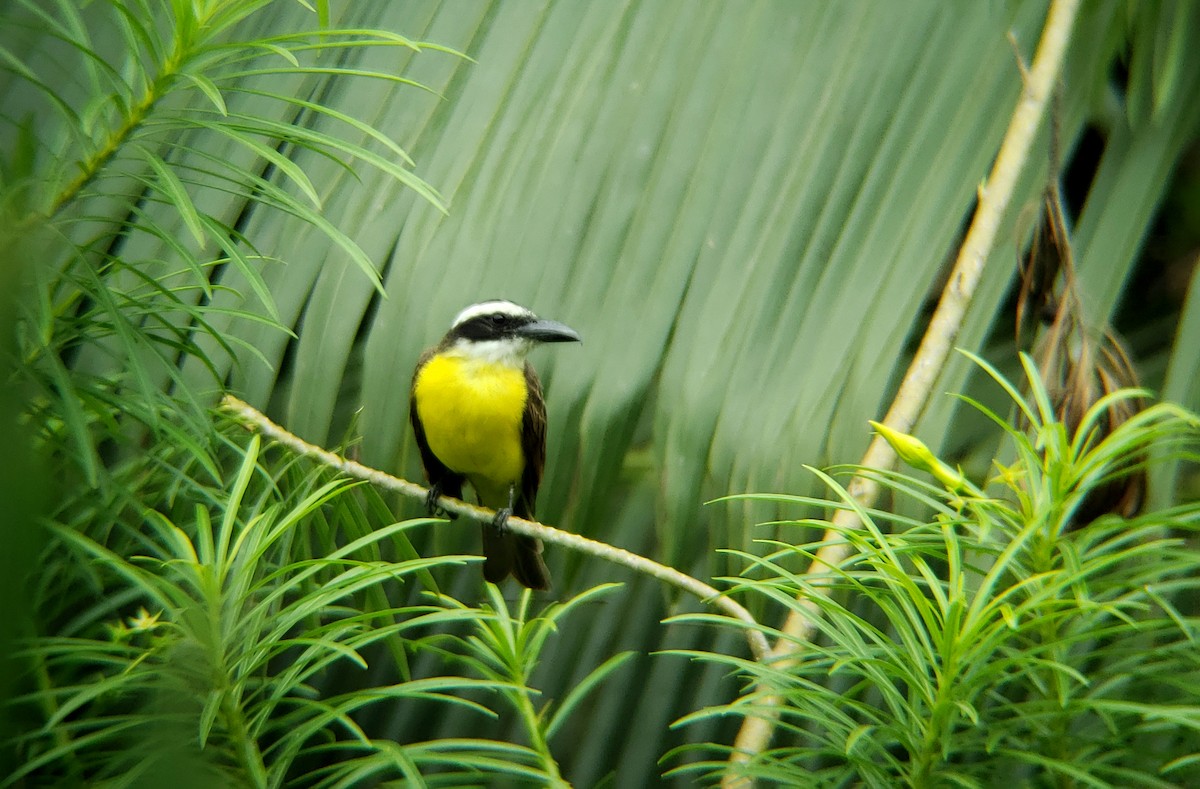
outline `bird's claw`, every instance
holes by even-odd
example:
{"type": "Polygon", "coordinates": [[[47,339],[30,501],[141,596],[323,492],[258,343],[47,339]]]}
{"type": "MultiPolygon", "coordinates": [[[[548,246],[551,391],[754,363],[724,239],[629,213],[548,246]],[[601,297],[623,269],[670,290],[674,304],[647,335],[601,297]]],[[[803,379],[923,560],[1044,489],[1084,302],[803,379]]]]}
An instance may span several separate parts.
{"type": "Polygon", "coordinates": [[[427,512],[434,517],[444,517],[447,511],[439,505],[438,501],[442,494],[440,487],[436,484],[431,487],[426,496],[425,505],[427,512]]]}
{"type": "Polygon", "coordinates": [[[502,508],[497,510],[496,514],[491,522],[492,527],[500,534],[504,534],[508,532],[507,522],[512,513],[512,508],[502,508]]]}

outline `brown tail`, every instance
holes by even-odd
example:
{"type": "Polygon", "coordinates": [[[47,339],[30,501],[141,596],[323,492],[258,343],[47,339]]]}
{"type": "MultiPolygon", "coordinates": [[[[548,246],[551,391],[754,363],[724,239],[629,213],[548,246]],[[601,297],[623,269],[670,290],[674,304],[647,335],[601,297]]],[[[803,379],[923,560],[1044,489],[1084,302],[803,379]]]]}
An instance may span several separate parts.
{"type": "Polygon", "coordinates": [[[486,558],[483,572],[485,580],[498,584],[511,573],[523,586],[536,590],[548,590],[550,585],[550,576],[542,557],[542,545],[540,540],[516,534],[499,532],[490,524],[484,524],[482,528],[483,550],[486,558]]]}

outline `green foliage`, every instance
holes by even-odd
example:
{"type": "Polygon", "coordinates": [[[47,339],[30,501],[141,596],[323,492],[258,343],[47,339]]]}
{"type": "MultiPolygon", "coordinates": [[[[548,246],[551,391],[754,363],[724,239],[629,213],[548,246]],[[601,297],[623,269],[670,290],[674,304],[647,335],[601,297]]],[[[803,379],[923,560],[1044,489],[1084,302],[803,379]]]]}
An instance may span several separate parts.
{"type": "Polygon", "coordinates": [[[306,156],[335,163],[351,176],[373,167],[441,208],[438,193],[407,169],[412,162],[392,138],[370,124],[324,105],[313,93],[323,80],[368,79],[411,86],[415,83],[392,73],[343,65],[354,50],[386,47],[420,52],[422,45],[385,30],[324,28],[248,36],[247,21],[267,13],[268,2],[98,2],[81,9],[66,0],[47,5],[24,1],[6,9],[0,59],[6,64],[6,115],[14,124],[11,153],[0,170],[6,243],[13,258],[37,261],[27,272],[35,297],[24,303],[21,361],[34,424],[41,426],[43,442],[59,447],[87,486],[101,485],[114,447],[131,451],[148,429],[158,440],[183,441],[174,426],[182,418],[199,425],[223,374],[213,366],[212,351],[255,350],[240,338],[217,331],[212,321],[234,316],[287,332],[261,270],[284,261],[259,249],[240,229],[250,213],[285,214],[318,229],[378,288],[377,264],[323,215],[324,196],[309,174],[306,156]],[[230,273],[236,271],[255,305],[232,309],[212,302],[230,273]],[[208,371],[205,379],[185,378],[181,369],[185,359],[208,371]]]}
{"type": "MultiPolygon", "coordinates": [[[[25,759],[4,785],[121,782],[162,786],[184,759],[194,785],[339,786],[370,776],[403,778],[453,784],[495,773],[558,776],[545,741],[577,699],[567,699],[553,717],[534,713],[527,678],[556,620],[590,594],[525,621],[527,597],[516,621],[493,593],[494,608],[475,609],[441,596],[436,604],[394,605],[400,587],[428,584],[430,569],[460,565],[464,557],[381,559],[396,548],[411,555],[405,534],[429,522],[361,523],[356,487],[320,471],[301,474],[286,467],[269,477],[253,437],[234,476],[222,488],[191,492],[196,505],[184,523],[147,507],[137,553],[122,557],[68,525],[56,528],[60,572],[79,576],[79,565],[90,565],[96,587],[92,604],[74,612],[74,620],[56,634],[31,641],[16,657],[38,668],[39,685],[11,700],[18,713],[41,722],[14,740],[25,759]],[[475,697],[482,693],[507,699],[525,713],[536,751],[504,743],[453,739],[401,744],[371,737],[357,721],[370,706],[457,705],[488,716],[495,714],[475,697]],[[322,689],[333,667],[347,664],[365,672],[368,652],[376,646],[396,681],[335,694],[322,689]],[[459,629],[479,635],[453,640],[454,655],[478,675],[412,676],[408,656],[428,650],[448,655],[447,633],[459,629]],[[538,770],[522,767],[532,758],[538,770]]],[[[579,690],[581,696],[620,663],[617,657],[598,669],[579,690]]]]}
{"type": "MultiPolygon", "coordinates": [[[[1028,58],[1045,10],[1044,0],[972,4],[801,1],[562,3],[471,0],[333,4],[252,0],[14,0],[0,8],[0,428],[6,443],[2,652],[5,688],[21,694],[4,736],[25,784],[155,781],[157,764],[190,764],[200,786],[223,780],[336,785],[398,777],[415,785],[566,780],[632,786],[657,772],[656,759],[681,741],[730,741],[730,719],[708,716],[672,733],[669,720],[731,698],[725,665],[648,656],[667,647],[742,655],[739,634],[657,624],[665,614],[696,609],[638,578],[587,606],[479,598],[477,573],[459,565],[471,531],[395,522],[394,503],[261,452],[251,464],[239,429],[216,430],[208,406],[228,387],[314,442],[341,436],[370,465],[417,474],[403,406],[412,364],[459,307],[480,297],[508,296],[582,329],[582,353],[542,360],[552,427],[541,517],[706,575],[740,548],[790,572],[806,552],[750,543],[753,526],[807,496],[700,507],[704,499],[744,490],[811,491],[803,466],[855,460],[916,334],[1021,86],[1011,43],[1028,58]],[[572,637],[545,637],[566,620],[572,637]],[[162,757],[140,765],[137,747],[162,757]]],[[[1200,126],[1195,11],[1182,3],[1086,3],[1064,83],[1063,152],[1089,127],[1104,136],[1104,152],[1073,228],[1091,311],[1112,313],[1176,165],[1200,126]]],[[[1147,352],[1165,398],[1196,407],[1200,288],[1191,287],[1177,337],[1147,352]]],[[[1015,206],[959,342],[980,349],[1003,304],[1022,225],[1015,206]]],[[[934,402],[919,431],[953,461],[990,454],[988,441],[953,403],[934,402]]],[[[904,515],[874,517],[909,527],[925,554],[896,548],[903,560],[949,550],[946,537],[912,513],[948,506],[942,491],[905,482],[904,515]]],[[[611,567],[549,552],[562,599],[613,580],[611,567]]],[[[1003,527],[961,543],[982,578],[1003,527]]],[[[798,581],[773,596],[744,592],[770,622],[789,605],[798,581]]],[[[1054,542],[1055,550],[1113,543],[1095,525],[1054,542]]],[[[1188,479],[1187,456],[1161,441],[1163,478],[1188,479]]],[[[1191,627],[1184,583],[1152,589],[1191,627]]],[[[1044,182],[1037,167],[1024,180],[1021,199],[1035,200],[1044,182]]],[[[943,386],[974,392],[959,359],[943,386]]],[[[1151,486],[1162,508],[1175,506],[1175,484],[1151,486]]],[[[1046,478],[1044,496],[1058,496],[1062,478],[1046,478]]],[[[790,526],[769,537],[799,542],[790,526]]],[[[873,746],[864,728],[853,750],[873,746]]]]}
{"type": "MultiPolygon", "coordinates": [[[[432,624],[469,626],[480,611],[393,603],[400,585],[435,588],[431,569],[460,563],[454,556],[420,559],[405,535],[422,521],[395,523],[377,495],[261,458],[256,438],[245,451],[213,428],[206,406],[221,377],[209,355],[243,341],[214,329],[213,318],[235,316],[288,332],[259,271],[282,260],[261,252],[239,228],[250,214],[281,213],[315,227],[379,288],[375,262],[322,214],[324,195],[306,170],[305,156],[333,163],[352,178],[371,167],[441,208],[438,194],[406,168],[412,162],[392,138],[370,124],[321,102],[321,86],[361,78],[414,86],[393,72],[345,65],[354,50],[390,48],[415,53],[424,47],[387,30],[328,28],[247,35],[246,21],[269,12],[265,2],[28,4],[6,7],[0,50],[12,144],[1,168],[4,262],[20,268],[4,291],[5,419],[12,412],[52,470],[57,494],[44,540],[24,497],[12,497],[24,535],[5,534],[12,558],[27,561],[41,551],[32,595],[11,594],[30,607],[3,635],[12,693],[5,730],[7,785],[74,783],[159,786],[181,773],[191,785],[341,785],[364,773],[411,778],[430,771],[452,785],[509,766],[517,746],[434,739],[405,746],[372,739],[356,721],[368,707],[448,703],[492,714],[465,694],[496,690],[496,682],[450,675],[413,678],[407,664],[429,637],[410,634],[432,624]],[[364,671],[371,650],[385,657],[393,682],[334,694],[320,687],[342,663],[364,671]],[[213,302],[230,272],[237,272],[259,303],[252,310],[230,309],[213,302]],[[187,363],[200,363],[207,378],[182,375],[187,363]],[[9,391],[28,399],[10,409],[9,391]]],[[[531,664],[541,640],[519,654],[531,664]]]]}
{"type": "MultiPolygon", "coordinates": [[[[539,708],[534,702],[535,693],[528,684],[547,637],[556,631],[558,622],[577,606],[613,590],[613,585],[596,587],[562,604],[552,604],[535,617],[529,617],[530,594],[528,590],[522,593],[517,611],[510,611],[507,603],[495,585],[487,585],[488,602],[475,611],[477,626],[465,637],[446,636],[450,655],[469,666],[474,673],[496,684],[506,702],[516,714],[525,735],[532,745],[530,749],[512,749],[514,760],[531,762],[533,769],[519,770],[515,765],[503,768],[516,775],[537,780],[540,785],[569,786],[563,779],[548,745],[573,709],[610,674],[633,656],[631,652],[618,652],[590,671],[560,703],[547,702],[539,708]]],[[[449,611],[469,612],[462,604],[448,598],[443,601],[449,611]]]]}
{"type": "MultiPolygon", "coordinates": [[[[741,582],[739,589],[795,610],[811,600],[819,611],[814,642],[795,642],[797,665],[783,669],[702,653],[690,654],[733,667],[762,686],[733,703],[694,714],[687,723],[716,715],[751,716],[763,694],[781,693],[785,700],[779,743],[745,767],[747,775],[786,786],[964,786],[1028,785],[1116,787],[1194,785],[1200,777],[1200,664],[1196,647],[1200,629],[1200,554],[1193,543],[1200,526],[1200,504],[1194,502],[1127,520],[1109,515],[1076,527],[1071,516],[1090,493],[1142,463],[1148,446],[1168,447],[1195,461],[1200,440],[1200,417],[1166,403],[1151,406],[1100,440],[1094,424],[1112,400],[1142,395],[1125,389],[1098,404],[1073,437],[1054,419],[1046,392],[1026,359],[1031,398],[1024,398],[991,367],[977,360],[1013,398],[1030,429],[1025,432],[983,409],[1003,430],[1017,458],[980,489],[962,480],[940,486],[898,473],[876,476],[894,496],[919,502],[934,517],[920,521],[859,507],[833,477],[816,472],[836,497],[830,506],[854,509],[863,527],[836,531],[854,547],[850,557],[827,572],[801,575],[786,570],[786,560],[797,555],[811,560],[819,543],[769,541],[773,553],[760,559],[746,554],[758,577],[741,582]]],[[[786,526],[836,528],[827,521],[804,520],[786,526]]],[[[724,762],[688,766],[687,772],[710,771],[724,762]]],[[[794,505],[817,504],[813,499],[794,497],[794,505]]]]}

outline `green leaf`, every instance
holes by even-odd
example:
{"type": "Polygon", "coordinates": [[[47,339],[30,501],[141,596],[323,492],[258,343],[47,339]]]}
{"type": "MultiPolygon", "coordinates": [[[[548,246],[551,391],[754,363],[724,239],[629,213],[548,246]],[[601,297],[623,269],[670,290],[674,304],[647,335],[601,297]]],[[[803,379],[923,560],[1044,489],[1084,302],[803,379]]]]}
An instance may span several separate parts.
{"type": "Polygon", "coordinates": [[[204,224],[183,183],[171,167],[156,154],[143,145],[135,143],[134,148],[154,171],[158,179],[157,188],[161,190],[166,198],[179,212],[184,223],[199,247],[203,247],[206,240],[204,224]]]}
{"type": "Polygon", "coordinates": [[[557,732],[585,697],[610,675],[636,654],[630,650],[613,655],[593,670],[580,682],[572,690],[558,705],[546,726],[545,733],[547,740],[552,740],[557,732]]]}

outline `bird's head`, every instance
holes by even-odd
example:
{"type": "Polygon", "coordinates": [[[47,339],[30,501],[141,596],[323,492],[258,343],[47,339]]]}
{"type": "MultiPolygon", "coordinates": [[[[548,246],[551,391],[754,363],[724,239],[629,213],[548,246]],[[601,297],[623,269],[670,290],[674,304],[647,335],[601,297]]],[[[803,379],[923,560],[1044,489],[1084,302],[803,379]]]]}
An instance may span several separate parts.
{"type": "Polygon", "coordinates": [[[579,342],[581,337],[573,330],[560,322],[538,318],[531,310],[509,301],[496,299],[474,304],[463,309],[456,317],[441,345],[445,351],[468,357],[521,367],[527,354],[535,344],[549,342],[579,342]]]}

